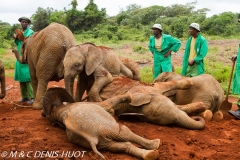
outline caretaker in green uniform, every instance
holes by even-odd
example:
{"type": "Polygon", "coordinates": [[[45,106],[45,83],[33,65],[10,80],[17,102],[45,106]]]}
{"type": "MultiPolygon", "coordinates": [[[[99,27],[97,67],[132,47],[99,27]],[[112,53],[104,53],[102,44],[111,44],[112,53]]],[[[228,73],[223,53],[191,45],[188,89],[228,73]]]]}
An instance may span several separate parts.
{"type": "Polygon", "coordinates": [[[150,39],[148,47],[149,49],[152,53],[154,57],[153,75],[154,79],[161,73],[164,72],[172,72],[171,52],[173,51],[176,52],[178,51],[181,45],[181,41],[177,39],[172,37],[171,35],[167,35],[162,33],[162,26],[159,24],[154,24],[152,28],[154,36],[151,36],[150,39]]]}
{"type": "Polygon", "coordinates": [[[199,75],[204,73],[204,58],[207,54],[208,50],[208,45],[206,39],[198,32],[200,32],[200,28],[199,24],[195,23],[191,23],[189,27],[189,32],[191,36],[188,40],[186,44],[183,61],[182,75],[184,76],[191,77],[199,75]]]}
{"type": "MultiPolygon", "coordinates": [[[[30,104],[32,104],[34,101],[33,97],[34,99],[33,89],[31,83],[30,74],[28,64],[22,64],[17,60],[15,65],[14,80],[19,81],[20,83],[20,87],[22,99],[17,102],[26,102],[30,104]]],[[[22,30],[24,37],[28,37],[30,36],[35,32],[29,28],[30,19],[29,19],[25,17],[23,17],[19,18],[19,20],[20,24],[21,22],[22,30]]],[[[18,52],[21,54],[21,47],[23,42],[19,40],[18,39],[16,34],[14,34],[13,37],[14,37],[18,52]]]]}
{"type": "MultiPolygon", "coordinates": [[[[240,45],[239,43],[238,52],[237,56],[232,57],[232,61],[237,61],[236,63],[236,67],[233,79],[232,89],[232,93],[235,94],[240,94],[240,45]]],[[[234,111],[230,110],[229,113],[239,119],[240,119],[240,98],[239,96],[237,104],[238,108],[236,111],[234,111]]]]}

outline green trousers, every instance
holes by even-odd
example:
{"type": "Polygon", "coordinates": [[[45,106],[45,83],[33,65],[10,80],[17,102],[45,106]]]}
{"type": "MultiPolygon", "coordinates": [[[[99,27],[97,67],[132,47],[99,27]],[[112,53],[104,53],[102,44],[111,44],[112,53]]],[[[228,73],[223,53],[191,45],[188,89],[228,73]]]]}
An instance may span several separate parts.
{"type": "Polygon", "coordinates": [[[20,89],[22,98],[34,98],[33,89],[31,83],[32,82],[20,82],[20,89]]]}
{"type": "Polygon", "coordinates": [[[188,66],[186,76],[189,77],[193,77],[198,75],[198,67],[195,63],[193,66],[188,66]]]}

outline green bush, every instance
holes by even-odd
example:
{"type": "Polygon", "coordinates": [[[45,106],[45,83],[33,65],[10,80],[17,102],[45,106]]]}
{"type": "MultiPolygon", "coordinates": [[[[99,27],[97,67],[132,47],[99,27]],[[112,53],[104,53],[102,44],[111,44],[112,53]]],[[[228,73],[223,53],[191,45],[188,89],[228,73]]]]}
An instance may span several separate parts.
{"type": "Polygon", "coordinates": [[[2,48],[0,48],[0,55],[2,55],[6,54],[6,50],[2,48]]]}
{"type": "Polygon", "coordinates": [[[144,67],[140,69],[141,81],[147,83],[151,83],[155,80],[153,78],[152,67],[144,67]]]}

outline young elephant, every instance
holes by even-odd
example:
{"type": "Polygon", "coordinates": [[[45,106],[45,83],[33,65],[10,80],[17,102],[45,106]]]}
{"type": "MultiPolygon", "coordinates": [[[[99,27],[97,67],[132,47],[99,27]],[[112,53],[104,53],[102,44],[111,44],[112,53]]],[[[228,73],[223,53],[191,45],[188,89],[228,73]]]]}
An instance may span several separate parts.
{"type": "Polygon", "coordinates": [[[81,101],[84,92],[88,86],[88,77],[92,77],[94,82],[88,94],[89,98],[88,101],[103,101],[99,96],[99,91],[105,86],[111,82],[114,76],[119,76],[120,73],[132,79],[133,77],[131,70],[126,67],[119,59],[117,55],[113,50],[106,49],[100,48],[91,43],[84,43],[74,47],[68,50],[63,61],[65,73],[64,71],[64,79],[66,88],[70,95],[73,95],[73,86],[74,78],[78,75],[79,92],[76,93],[75,97],[75,101],[81,101]]]}
{"type": "MultiPolygon", "coordinates": [[[[224,93],[222,88],[218,81],[208,74],[203,74],[198,76],[189,78],[193,84],[194,85],[190,88],[186,90],[173,90],[171,94],[169,95],[174,103],[181,105],[202,101],[206,107],[208,109],[207,110],[199,115],[203,116],[205,119],[210,120],[210,119],[221,120],[223,117],[223,115],[221,111],[220,112],[220,107],[224,99],[224,93]]],[[[179,80],[186,78],[173,72],[166,72],[162,73],[156,78],[154,82],[167,82],[179,80]]]]}
{"type": "Polygon", "coordinates": [[[131,95],[127,94],[114,97],[105,101],[96,103],[92,102],[81,102],[73,103],[74,101],[65,89],[61,88],[49,88],[43,98],[43,106],[42,115],[47,117],[51,122],[57,122],[66,127],[67,135],[71,142],[72,142],[87,148],[92,148],[93,151],[103,159],[105,159],[103,155],[97,149],[105,150],[113,152],[123,152],[134,155],[139,158],[150,160],[158,159],[159,155],[157,150],[160,144],[160,139],[150,140],[146,139],[135,134],[127,127],[123,125],[119,125],[115,120],[106,110],[119,104],[120,103],[125,102],[127,103],[131,101],[131,95]],[[138,144],[144,147],[145,149],[138,148],[129,142],[131,142],[138,144]],[[63,102],[70,102],[70,104],[64,105],[63,102]]]}
{"type": "Polygon", "coordinates": [[[199,117],[190,118],[187,114],[197,113],[205,111],[206,108],[202,102],[198,102],[185,105],[176,105],[167,97],[163,95],[167,95],[171,90],[178,89],[187,89],[192,86],[192,83],[187,79],[171,82],[158,82],[151,85],[147,84],[124,77],[118,77],[114,78],[113,82],[104,87],[101,91],[100,95],[103,100],[108,99],[115,96],[124,94],[130,92],[132,96],[132,102],[129,104],[120,104],[112,108],[117,115],[128,113],[132,113],[143,114],[145,118],[148,122],[154,123],[160,125],[176,124],[176,125],[190,129],[203,129],[205,126],[205,122],[203,118],[199,117]]]}

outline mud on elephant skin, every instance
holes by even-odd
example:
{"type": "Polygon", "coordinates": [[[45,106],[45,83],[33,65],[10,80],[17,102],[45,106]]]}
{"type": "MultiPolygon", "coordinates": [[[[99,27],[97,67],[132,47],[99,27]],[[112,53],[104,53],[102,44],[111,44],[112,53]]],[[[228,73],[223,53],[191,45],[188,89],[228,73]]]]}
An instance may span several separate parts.
{"type": "MultiPolygon", "coordinates": [[[[180,105],[184,105],[190,103],[199,102],[199,101],[203,102],[207,109],[204,113],[197,114],[203,117],[207,120],[211,120],[211,119],[219,121],[219,120],[223,119],[223,115],[221,111],[220,112],[220,107],[224,99],[224,92],[221,86],[217,80],[215,78],[208,74],[204,74],[194,77],[188,78],[193,84],[194,85],[190,88],[186,90],[173,90],[171,96],[169,95],[173,102],[180,105]]],[[[182,76],[173,72],[165,72],[163,73],[162,73],[156,78],[154,82],[169,82],[173,80],[179,80],[187,78],[187,77],[182,76]]]]}
{"type": "Polygon", "coordinates": [[[73,103],[73,99],[65,89],[61,88],[49,88],[43,98],[43,106],[42,115],[48,118],[52,123],[57,122],[66,128],[67,136],[71,142],[82,146],[88,148],[90,148],[98,155],[103,159],[105,159],[104,156],[97,150],[105,150],[113,152],[124,152],[130,154],[139,158],[150,160],[158,159],[159,155],[158,150],[160,143],[160,139],[150,140],[146,139],[135,134],[127,127],[124,125],[119,125],[111,115],[107,111],[106,113],[106,108],[111,108],[120,103],[124,102],[128,103],[131,102],[131,95],[127,94],[114,97],[104,101],[96,103],[94,102],[81,102],[73,103]],[[131,142],[141,145],[145,149],[139,148],[130,143],[131,142]],[[63,102],[69,102],[67,104],[63,102]]]}
{"type": "Polygon", "coordinates": [[[6,86],[5,71],[4,66],[1,60],[0,61],[0,80],[1,90],[0,99],[3,99],[5,97],[6,93],[6,86]]]}
{"type": "Polygon", "coordinates": [[[100,48],[92,43],[87,42],[80,45],[75,46],[68,50],[63,61],[65,73],[64,71],[64,79],[66,88],[69,93],[73,96],[73,92],[74,78],[78,75],[79,92],[76,92],[75,97],[75,101],[81,101],[84,92],[87,88],[88,84],[88,80],[87,79],[91,76],[93,76],[93,84],[91,88],[88,93],[88,101],[102,101],[99,95],[99,91],[105,86],[110,83],[115,76],[119,76],[120,73],[132,79],[133,78],[133,74],[130,69],[127,68],[119,59],[116,53],[112,50],[100,48]]]}
{"type": "Polygon", "coordinates": [[[193,117],[193,119],[188,116],[187,113],[189,114],[197,112],[203,112],[206,108],[202,102],[191,103],[187,105],[176,105],[167,97],[163,95],[174,89],[186,89],[191,87],[192,83],[186,79],[178,81],[172,82],[158,82],[150,85],[142,82],[137,81],[124,77],[118,77],[114,78],[113,82],[109,84],[102,89],[100,93],[101,98],[104,100],[108,99],[114,96],[121,95],[130,92],[132,95],[132,101],[130,104],[126,103],[122,103],[112,108],[117,116],[123,113],[136,113],[143,114],[148,122],[160,125],[164,125],[175,124],[182,127],[190,129],[203,129],[205,126],[205,122],[203,118],[199,117],[193,117]]]}
{"type": "Polygon", "coordinates": [[[33,109],[42,109],[42,104],[41,99],[46,90],[49,81],[58,81],[64,78],[64,74],[63,59],[68,49],[76,45],[76,42],[72,32],[65,26],[57,23],[51,23],[51,24],[39,32],[35,32],[32,36],[25,40],[23,44],[21,49],[22,53],[21,57],[17,50],[13,50],[17,59],[21,63],[28,63],[30,71],[31,80],[33,88],[35,99],[33,105],[33,109]]]}

